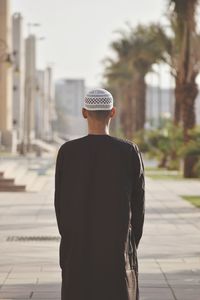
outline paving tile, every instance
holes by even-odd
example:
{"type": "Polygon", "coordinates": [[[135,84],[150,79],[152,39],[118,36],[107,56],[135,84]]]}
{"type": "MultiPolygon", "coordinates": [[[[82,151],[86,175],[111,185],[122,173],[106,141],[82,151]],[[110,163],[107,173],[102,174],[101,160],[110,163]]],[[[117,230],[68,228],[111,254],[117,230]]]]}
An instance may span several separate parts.
{"type": "Polygon", "coordinates": [[[16,292],[18,293],[10,291],[8,292],[4,292],[0,290],[0,298],[1,300],[5,298],[6,299],[18,299],[22,300],[26,299],[30,299],[30,293],[31,295],[30,291],[24,291],[26,292],[20,291],[16,292]]]}
{"type": "Polygon", "coordinates": [[[193,300],[199,300],[200,298],[200,287],[196,288],[192,287],[181,287],[177,288],[174,288],[173,290],[177,300],[188,300],[192,299],[193,300]]]}
{"type": "Polygon", "coordinates": [[[33,294],[31,298],[32,299],[55,299],[53,300],[57,299],[61,299],[58,297],[60,297],[59,292],[54,292],[50,291],[52,292],[33,292],[33,294]]]}
{"type": "Polygon", "coordinates": [[[172,293],[170,289],[168,288],[153,287],[149,288],[150,287],[146,288],[144,287],[140,289],[140,299],[143,300],[172,300],[176,299],[174,298],[172,293]]]}

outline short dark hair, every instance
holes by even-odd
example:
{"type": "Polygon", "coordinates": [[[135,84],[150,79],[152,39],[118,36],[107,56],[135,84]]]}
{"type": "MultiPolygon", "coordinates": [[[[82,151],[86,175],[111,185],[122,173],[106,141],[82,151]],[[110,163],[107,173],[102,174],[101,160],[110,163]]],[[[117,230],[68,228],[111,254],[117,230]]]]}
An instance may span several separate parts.
{"type": "Polygon", "coordinates": [[[107,118],[111,110],[88,110],[88,112],[89,116],[98,120],[103,120],[107,118]]]}

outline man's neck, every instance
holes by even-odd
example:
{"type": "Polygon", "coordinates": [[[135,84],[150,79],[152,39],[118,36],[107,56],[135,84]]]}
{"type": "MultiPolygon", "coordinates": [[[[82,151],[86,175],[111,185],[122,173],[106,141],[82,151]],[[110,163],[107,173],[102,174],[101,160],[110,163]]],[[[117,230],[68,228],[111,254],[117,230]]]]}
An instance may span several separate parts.
{"type": "Polygon", "coordinates": [[[109,135],[109,130],[107,129],[101,129],[103,130],[97,129],[99,130],[95,129],[88,129],[88,134],[94,134],[99,135],[97,134],[101,135],[106,134],[104,135],[109,135]]]}

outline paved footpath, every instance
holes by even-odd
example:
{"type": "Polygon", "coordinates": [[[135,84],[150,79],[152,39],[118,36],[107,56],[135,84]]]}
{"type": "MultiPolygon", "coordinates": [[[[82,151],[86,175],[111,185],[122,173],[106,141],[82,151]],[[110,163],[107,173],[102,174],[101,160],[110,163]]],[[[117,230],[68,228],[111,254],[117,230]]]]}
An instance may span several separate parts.
{"type": "MultiPolygon", "coordinates": [[[[190,181],[186,183],[182,181],[160,181],[146,178],[146,214],[143,237],[138,250],[139,260],[141,300],[200,300],[200,209],[195,208],[177,195],[181,194],[200,195],[200,186],[199,181],[190,181]]],[[[60,300],[61,272],[59,265],[59,236],[57,228],[53,203],[54,189],[54,170],[50,170],[46,184],[40,192],[14,193],[0,193],[0,299],[41,299],[49,299],[60,300]]]]}

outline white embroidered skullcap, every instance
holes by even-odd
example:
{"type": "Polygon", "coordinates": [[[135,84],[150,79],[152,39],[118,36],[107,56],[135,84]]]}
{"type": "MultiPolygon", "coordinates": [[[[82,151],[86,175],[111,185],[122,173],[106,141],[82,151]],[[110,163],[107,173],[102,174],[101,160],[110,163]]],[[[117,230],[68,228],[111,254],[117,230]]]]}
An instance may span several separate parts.
{"type": "Polygon", "coordinates": [[[99,89],[94,89],[88,92],[85,97],[84,100],[84,108],[88,110],[108,110],[112,109],[113,105],[113,98],[111,94],[111,93],[104,89],[98,88],[99,89]]]}

